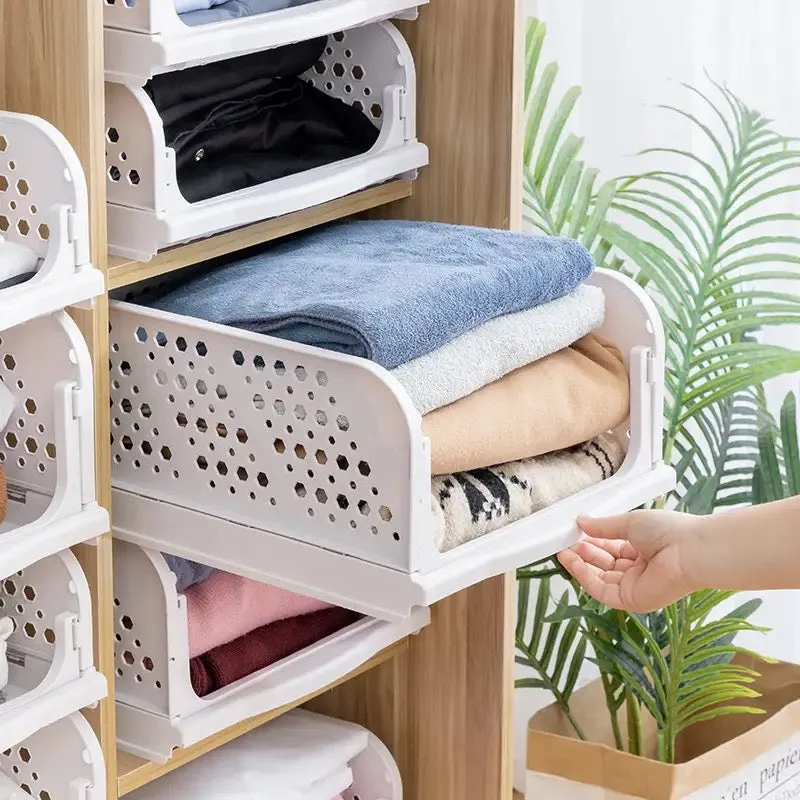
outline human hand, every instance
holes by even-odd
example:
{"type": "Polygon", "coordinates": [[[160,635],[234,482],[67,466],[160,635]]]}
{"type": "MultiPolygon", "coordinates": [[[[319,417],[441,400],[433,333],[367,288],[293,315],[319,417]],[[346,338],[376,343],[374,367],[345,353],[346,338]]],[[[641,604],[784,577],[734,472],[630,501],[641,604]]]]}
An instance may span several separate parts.
{"type": "Polygon", "coordinates": [[[643,613],[662,608],[700,588],[692,585],[692,559],[688,545],[697,541],[698,517],[670,511],[635,511],[628,514],[605,518],[580,517],[577,524],[588,537],[558,555],[559,561],[591,597],[609,607],[634,612],[643,613]]]}

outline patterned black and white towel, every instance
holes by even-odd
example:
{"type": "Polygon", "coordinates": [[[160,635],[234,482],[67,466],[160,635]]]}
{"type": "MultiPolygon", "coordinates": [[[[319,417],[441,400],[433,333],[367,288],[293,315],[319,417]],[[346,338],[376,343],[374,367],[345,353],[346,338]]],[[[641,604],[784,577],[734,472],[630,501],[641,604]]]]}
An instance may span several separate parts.
{"type": "Polygon", "coordinates": [[[626,452],[621,442],[610,433],[570,449],[497,466],[432,478],[431,504],[437,548],[443,552],[523,518],[612,476],[622,465],[626,452]]]}

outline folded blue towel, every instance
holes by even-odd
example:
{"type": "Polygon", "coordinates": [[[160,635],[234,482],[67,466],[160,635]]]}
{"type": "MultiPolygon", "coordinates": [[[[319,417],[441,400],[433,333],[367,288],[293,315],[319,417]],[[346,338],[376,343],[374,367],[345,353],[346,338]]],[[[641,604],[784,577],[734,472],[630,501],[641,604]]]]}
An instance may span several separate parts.
{"type": "Polygon", "coordinates": [[[167,554],[163,554],[169,568],[176,576],[176,588],[178,592],[182,592],[191,586],[203,582],[215,571],[213,567],[201,564],[178,556],[167,554]]]}
{"type": "Polygon", "coordinates": [[[272,12],[310,3],[315,0],[175,0],[184,3],[186,10],[180,13],[182,22],[189,26],[196,26],[210,24],[272,12]]]}
{"type": "Polygon", "coordinates": [[[349,221],[282,240],[253,256],[213,268],[191,278],[176,288],[142,298],[142,302],[159,309],[371,359],[389,370],[435,349],[489,319],[544,304],[572,291],[588,277],[594,267],[590,254],[574,240],[436,223],[396,221],[349,221]]]}

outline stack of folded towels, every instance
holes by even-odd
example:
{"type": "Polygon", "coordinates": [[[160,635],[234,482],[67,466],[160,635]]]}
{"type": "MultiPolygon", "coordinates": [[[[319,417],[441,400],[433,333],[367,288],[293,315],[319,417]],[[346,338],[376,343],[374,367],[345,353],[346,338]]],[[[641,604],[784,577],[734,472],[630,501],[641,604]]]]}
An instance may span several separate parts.
{"type": "Polygon", "coordinates": [[[573,240],[435,223],[394,221],[347,221],[283,240],[243,259],[211,263],[208,269],[140,300],[156,308],[369,359],[391,371],[422,416],[423,430],[431,443],[431,532],[442,552],[522,518],[613,475],[623,463],[626,443],[611,433],[629,414],[629,384],[622,353],[596,333],[605,320],[605,300],[601,289],[585,284],[594,267],[590,253],[573,240]]]}
{"type": "Polygon", "coordinates": [[[350,789],[358,793],[359,787],[355,785],[352,764],[369,747],[369,733],[363,727],[302,710],[295,709],[213,751],[133,793],[132,800],[154,800],[170,797],[198,800],[254,800],[264,798],[271,800],[341,800],[342,793],[350,789]]]}
{"type": "Polygon", "coordinates": [[[196,694],[202,698],[304,649],[357,622],[361,617],[355,612],[237,575],[219,571],[172,556],[166,556],[167,562],[176,574],[176,588],[186,596],[191,685],[196,694]]]}

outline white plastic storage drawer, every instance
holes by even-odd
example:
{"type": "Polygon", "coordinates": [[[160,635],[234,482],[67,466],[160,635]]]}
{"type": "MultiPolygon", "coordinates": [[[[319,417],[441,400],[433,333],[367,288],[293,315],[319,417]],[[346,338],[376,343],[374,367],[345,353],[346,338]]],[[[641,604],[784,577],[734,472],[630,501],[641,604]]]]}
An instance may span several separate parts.
{"type": "Polygon", "coordinates": [[[346,800],[402,800],[402,782],[396,762],[391,753],[379,739],[361,726],[316,714],[303,709],[294,709],[213,751],[207,755],[134,792],[130,800],[160,800],[164,798],[191,798],[195,800],[260,797],[270,800],[297,800],[298,796],[329,800],[334,793],[346,800]],[[303,791],[297,787],[306,781],[314,782],[303,791]],[[329,775],[320,776],[321,770],[333,770],[329,775]]]}
{"type": "Polygon", "coordinates": [[[175,590],[175,577],[160,554],[118,540],[114,548],[116,706],[118,747],[125,751],[150,760],[166,761],[176,747],[187,747],[235,723],[297,701],[349,674],[385,648],[422,628],[429,620],[428,609],[419,609],[408,619],[398,624],[367,618],[269,667],[200,699],[193,691],[190,680],[187,617],[184,597],[175,590]]]}
{"type": "Polygon", "coordinates": [[[88,198],[84,175],[76,154],[61,133],[46,121],[32,116],[0,111],[0,282],[7,287],[0,289],[0,332],[32,318],[88,300],[104,291],[103,275],[91,266],[89,252],[88,198]],[[8,285],[12,278],[21,278],[26,272],[5,275],[2,240],[27,247],[32,253],[35,275],[15,285],[8,285]]]}
{"type": "Polygon", "coordinates": [[[576,516],[581,512],[608,513],[629,510],[671,489],[675,476],[661,456],[664,338],[656,307],[640,287],[621,274],[599,270],[589,280],[605,291],[607,312],[602,335],[616,343],[625,355],[631,381],[631,414],[618,436],[630,436],[627,458],[616,476],[522,520],[442,554],[436,549],[430,526],[431,501],[429,441],[422,434],[420,416],[394,377],[378,366],[364,360],[125,303],[111,304],[114,534],[146,547],[186,557],[386,619],[403,619],[417,606],[427,606],[465,587],[552,554],[577,540],[576,516]]]}
{"type": "Polygon", "coordinates": [[[391,23],[377,23],[332,35],[321,61],[304,76],[319,90],[352,104],[358,103],[380,128],[378,140],[368,153],[195,203],[188,203],[179,190],[174,149],[166,147],[163,123],[145,90],[113,83],[106,83],[108,232],[110,253],[146,261],[163,248],[264,219],[276,217],[326,202],[402,175],[409,175],[428,163],[428,149],[415,138],[416,79],[412,55],[402,36],[391,23]]]}
{"type": "Polygon", "coordinates": [[[37,318],[0,333],[0,380],[14,396],[15,407],[8,425],[0,434],[0,463],[5,471],[8,484],[8,515],[0,527],[0,576],[8,575],[44,557],[107,532],[109,528],[108,514],[95,503],[94,457],[93,379],[90,356],[85,341],[73,320],[63,311],[37,318]]]}
{"type": "Polygon", "coordinates": [[[159,73],[314,38],[394,17],[414,18],[417,6],[425,5],[428,0],[319,0],[291,8],[198,26],[186,25],[176,11],[174,0],[138,0],[134,3],[123,0],[104,0],[105,48],[105,72],[107,80],[141,87],[149,79],[159,73]]]}
{"type": "Polygon", "coordinates": [[[5,751],[0,752],[0,796],[9,800],[102,800],[106,797],[105,767],[102,749],[89,724],[81,714],[75,713],[52,724],[23,740],[3,746],[5,751]],[[13,785],[19,788],[14,793],[13,785]]]}
{"type": "Polygon", "coordinates": [[[13,618],[16,627],[7,642],[9,681],[4,690],[7,700],[0,705],[0,751],[24,739],[44,727],[102,699],[106,694],[106,680],[93,667],[91,599],[87,581],[75,556],[70,551],[64,551],[0,579],[0,616],[13,618]]]}

